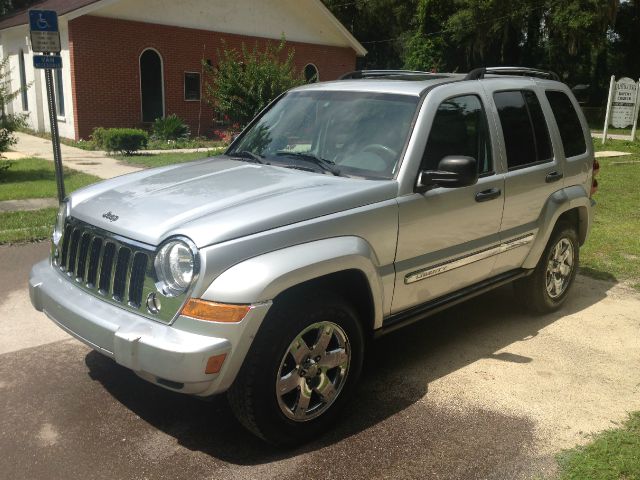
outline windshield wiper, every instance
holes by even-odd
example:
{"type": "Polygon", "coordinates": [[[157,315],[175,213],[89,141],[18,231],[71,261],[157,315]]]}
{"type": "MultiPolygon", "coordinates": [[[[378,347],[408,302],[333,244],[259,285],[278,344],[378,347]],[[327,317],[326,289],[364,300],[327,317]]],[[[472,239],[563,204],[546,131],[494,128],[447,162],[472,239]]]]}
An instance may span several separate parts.
{"type": "Polygon", "coordinates": [[[232,153],[228,156],[238,158],[242,160],[248,160],[253,163],[264,164],[269,164],[264,161],[263,157],[260,156],[252,152],[245,150],[237,152],[232,153]]]}
{"type": "Polygon", "coordinates": [[[317,156],[311,153],[307,152],[294,152],[280,151],[276,153],[279,156],[286,156],[295,158],[299,158],[310,162],[320,167],[323,171],[332,173],[333,175],[340,176],[340,170],[336,166],[335,162],[317,156]]]}

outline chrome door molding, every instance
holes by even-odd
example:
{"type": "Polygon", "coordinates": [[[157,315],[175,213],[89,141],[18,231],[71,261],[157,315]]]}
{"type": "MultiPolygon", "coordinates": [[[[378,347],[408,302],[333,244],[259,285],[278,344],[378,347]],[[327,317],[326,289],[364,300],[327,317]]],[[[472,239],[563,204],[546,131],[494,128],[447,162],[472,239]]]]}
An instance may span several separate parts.
{"type": "Polygon", "coordinates": [[[529,233],[505,242],[459,257],[407,274],[404,281],[405,284],[410,284],[435,276],[454,269],[462,267],[521,246],[526,245],[532,242],[534,237],[534,233],[529,233]]]}

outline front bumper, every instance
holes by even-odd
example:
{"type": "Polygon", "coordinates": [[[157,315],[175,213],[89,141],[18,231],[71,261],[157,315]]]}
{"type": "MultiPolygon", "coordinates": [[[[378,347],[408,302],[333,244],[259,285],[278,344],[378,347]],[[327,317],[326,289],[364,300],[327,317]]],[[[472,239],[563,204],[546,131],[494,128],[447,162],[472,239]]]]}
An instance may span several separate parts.
{"type": "Polygon", "coordinates": [[[105,302],[80,289],[55,269],[47,259],[32,267],[29,283],[31,302],[36,309],[43,312],[63,329],[92,348],[112,358],[118,363],[130,369],[146,380],[172,390],[196,395],[207,396],[223,392],[232,384],[256,333],[270,306],[270,302],[254,305],[245,318],[237,324],[227,324],[197,320],[181,316],[171,325],[159,323],[105,302]],[[219,374],[205,374],[206,362],[212,355],[227,354],[219,374]]]}

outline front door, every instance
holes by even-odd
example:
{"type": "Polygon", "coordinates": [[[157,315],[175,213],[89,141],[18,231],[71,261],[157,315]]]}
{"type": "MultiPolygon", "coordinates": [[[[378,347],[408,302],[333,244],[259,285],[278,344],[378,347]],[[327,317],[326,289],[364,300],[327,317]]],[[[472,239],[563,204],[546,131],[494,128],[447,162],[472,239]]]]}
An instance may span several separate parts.
{"type": "Polygon", "coordinates": [[[485,101],[483,92],[466,93],[464,89],[469,87],[461,82],[459,86],[432,92],[423,108],[435,110],[434,116],[422,161],[421,170],[436,170],[441,159],[448,155],[469,156],[477,159],[480,178],[476,185],[458,188],[434,188],[424,194],[414,193],[399,198],[399,231],[396,260],[396,284],[392,306],[392,314],[434,299],[489,277],[495,260],[490,249],[500,245],[499,232],[504,201],[504,178],[498,165],[496,149],[491,140],[490,129],[485,110],[485,101]],[[452,89],[461,92],[450,97],[452,89]]]}
{"type": "Polygon", "coordinates": [[[162,61],[159,54],[154,50],[148,49],[143,52],[140,58],[140,80],[141,88],[142,122],[152,122],[156,119],[164,116],[163,80],[162,61]]]}

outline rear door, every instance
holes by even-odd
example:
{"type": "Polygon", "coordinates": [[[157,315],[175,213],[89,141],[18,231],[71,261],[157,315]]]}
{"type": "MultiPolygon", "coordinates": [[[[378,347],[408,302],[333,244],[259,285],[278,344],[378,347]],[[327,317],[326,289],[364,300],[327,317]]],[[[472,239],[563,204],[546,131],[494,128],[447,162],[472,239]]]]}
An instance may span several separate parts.
{"type": "Polygon", "coordinates": [[[550,195],[563,187],[562,161],[555,154],[539,91],[532,81],[530,87],[518,88],[500,88],[504,85],[501,81],[492,84],[494,88],[486,88],[492,100],[498,128],[498,134],[506,157],[507,171],[505,182],[505,202],[500,232],[503,252],[498,255],[494,268],[494,275],[520,267],[528,253],[538,228],[538,220],[550,195]]]}

